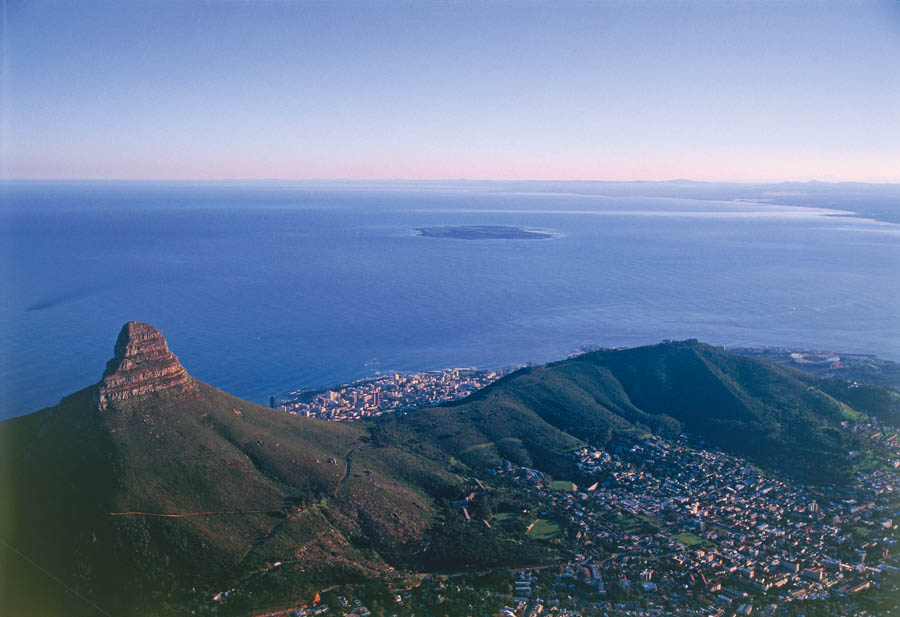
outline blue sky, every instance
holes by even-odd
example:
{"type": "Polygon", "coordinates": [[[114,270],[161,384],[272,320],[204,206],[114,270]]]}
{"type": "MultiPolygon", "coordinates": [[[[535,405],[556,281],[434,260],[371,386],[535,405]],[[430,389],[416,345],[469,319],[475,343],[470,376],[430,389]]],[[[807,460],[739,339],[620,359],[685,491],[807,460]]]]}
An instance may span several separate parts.
{"type": "Polygon", "coordinates": [[[563,2],[52,2],[0,0],[3,6],[1,176],[8,178],[429,178],[549,179],[850,180],[900,182],[900,2],[611,3],[563,2]]]}

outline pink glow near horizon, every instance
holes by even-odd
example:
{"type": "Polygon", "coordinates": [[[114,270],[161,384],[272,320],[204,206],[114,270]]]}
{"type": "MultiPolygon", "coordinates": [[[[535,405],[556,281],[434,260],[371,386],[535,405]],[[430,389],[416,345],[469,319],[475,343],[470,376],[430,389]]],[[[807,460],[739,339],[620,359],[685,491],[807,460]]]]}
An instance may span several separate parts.
{"type": "Polygon", "coordinates": [[[586,3],[562,1],[557,3],[392,4],[388,3],[24,3],[7,11],[0,49],[0,178],[133,179],[543,179],[763,181],[769,180],[900,181],[900,5],[877,2],[841,3],[586,3]]]}
{"type": "Polygon", "coordinates": [[[605,180],[621,181],[642,180],[654,181],[681,178],[702,181],[740,182],[825,181],[900,182],[898,166],[894,161],[858,160],[849,161],[825,160],[726,160],[714,165],[707,161],[682,159],[672,162],[660,160],[574,160],[549,158],[541,160],[498,160],[479,162],[456,162],[430,159],[397,161],[373,160],[327,161],[254,160],[221,162],[213,167],[208,160],[196,161],[149,160],[132,162],[126,167],[119,165],[77,164],[60,168],[56,174],[47,175],[45,168],[35,166],[34,173],[20,173],[19,179],[78,179],[95,180],[112,179],[233,180],[278,179],[347,179],[352,180],[385,179],[433,180],[448,179],[499,180],[605,180]]]}

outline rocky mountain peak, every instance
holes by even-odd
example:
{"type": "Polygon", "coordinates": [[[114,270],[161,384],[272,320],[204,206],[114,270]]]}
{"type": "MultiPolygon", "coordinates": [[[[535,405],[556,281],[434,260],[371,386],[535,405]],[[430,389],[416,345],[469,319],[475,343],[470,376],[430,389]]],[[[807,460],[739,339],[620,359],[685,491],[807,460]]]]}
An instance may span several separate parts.
{"type": "Polygon", "coordinates": [[[98,405],[101,411],[107,409],[110,403],[167,389],[175,388],[181,391],[189,391],[195,389],[193,381],[176,357],[170,350],[162,334],[154,327],[145,323],[132,321],[125,324],[119,334],[114,349],[114,356],[108,363],[99,386],[98,405]]]}

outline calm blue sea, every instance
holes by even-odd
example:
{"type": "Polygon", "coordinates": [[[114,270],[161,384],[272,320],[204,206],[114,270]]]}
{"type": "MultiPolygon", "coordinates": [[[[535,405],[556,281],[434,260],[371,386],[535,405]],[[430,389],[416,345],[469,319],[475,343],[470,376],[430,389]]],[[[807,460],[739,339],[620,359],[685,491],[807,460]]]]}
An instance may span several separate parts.
{"type": "Polygon", "coordinates": [[[495,183],[32,183],[3,183],[0,216],[2,307],[0,339],[0,417],[15,416],[56,403],[61,396],[98,381],[123,322],[138,319],[158,326],[192,375],[232,393],[259,402],[297,388],[334,384],[390,370],[416,370],[455,366],[491,367],[559,359],[585,345],[628,346],[686,337],[724,345],[785,345],[871,353],[900,361],[900,224],[890,221],[900,207],[898,187],[854,187],[746,187],[674,185],[495,183]],[[554,231],[553,240],[468,240],[417,237],[416,226],[503,225],[554,231]]]}

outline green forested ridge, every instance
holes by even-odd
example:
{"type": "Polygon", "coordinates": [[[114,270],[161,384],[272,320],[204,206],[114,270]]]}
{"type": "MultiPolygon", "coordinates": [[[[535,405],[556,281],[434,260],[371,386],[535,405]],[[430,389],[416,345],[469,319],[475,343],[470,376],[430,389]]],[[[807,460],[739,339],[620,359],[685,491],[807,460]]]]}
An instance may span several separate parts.
{"type": "Polygon", "coordinates": [[[597,351],[548,365],[521,369],[457,404],[383,421],[377,434],[381,440],[401,441],[413,447],[438,449],[474,466],[510,459],[520,464],[552,469],[564,453],[585,441],[598,445],[651,433],[669,436],[688,431],[710,443],[779,471],[798,474],[817,481],[840,481],[853,471],[845,462],[846,453],[864,446],[863,440],[840,425],[851,418],[839,399],[843,396],[838,387],[829,394],[814,386],[812,377],[766,362],[741,357],[693,340],[630,349],[597,351]]]}

